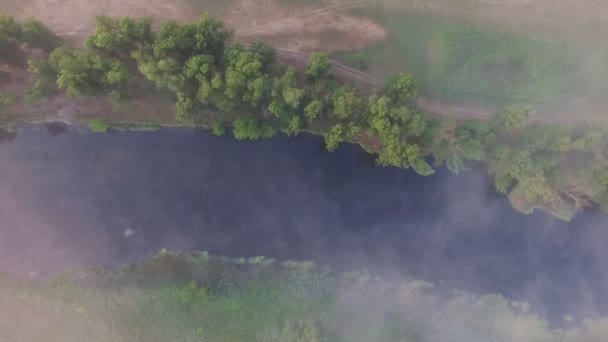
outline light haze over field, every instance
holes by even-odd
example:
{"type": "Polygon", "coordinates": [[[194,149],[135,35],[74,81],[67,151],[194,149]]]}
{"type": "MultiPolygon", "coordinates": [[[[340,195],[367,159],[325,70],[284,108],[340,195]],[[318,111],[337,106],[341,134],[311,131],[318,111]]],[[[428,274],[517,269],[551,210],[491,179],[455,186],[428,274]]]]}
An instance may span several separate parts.
{"type": "MultiPolygon", "coordinates": [[[[365,312],[364,318],[343,314],[338,336],[347,341],[372,341],[383,320],[393,312],[403,313],[419,334],[405,341],[593,341],[608,341],[608,249],[608,219],[597,204],[589,204],[568,223],[539,210],[527,216],[513,209],[506,196],[496,194],[493,178],[484,174],[485,166],[471,163],[475,170],[452,174],[442,165],[433,176],[423,177],[410,170],[377,167],[372,156],[350,143],[328,154],[322,141],[306,133],[290,139],[283,134],[266,141],[239,142],[231,135],[220,137],[187,128],[165,128],[155,132],[115,132],[96,134],[66,125],[89,120],[88,103],[77,98],[69,109],[39,106],[40,112],[57,114],[51,118],[5,116],[16,122],[37,122],[10,133],[0,132],[0,270],[36,280],[74,268],[143,261],[165,248],[172,250],[201,250],[234,258],[262,256],[284,260],[308,260],[340,271],[364,271],[342,288],[336,302],[365,312]],[[355,325],[358,318],[375,327],[364,337],[355,325]]],[[[6,0],[0,3],[0,12],[22,19],[34,16],[64,38],[68,45],[79,46],[95,31],[95,16],[150,16],[156,25],[162,21],[195,22],[204,12],[223,20],[238,41],[250,43],[259,38],[277,49],[280,58],[295,65],[305,63],[311,51],[329,51],[339,76],[369,91],[393,74],[406,70],[417,80],[421,95],[415,104],[435,116],[488,120],[496,110],[512,104],[528,104],[537,110],[532,122],[572,127],[586,122],[591,127],[608,119],[608,2],[597,0],[517,0],[509,1],[465,0],[387,0],[365,1],[327,0],[110,0],[102,2],[75,0],[6,0]]],[[[31,308],[7,294],[0,301],[0,327],[13,334],[31,316],[52,327],[55,318],[35,317],[31,308]]],[[[125,118],[141,122],[179,124],[161,94],[132,107],[153,109],[142,114],[136,109],[125,118]]],[[[583,181],[572,193],[595,192],[583,181]]],[[[105,119],[121,121],[121,116],[108,110],[105,119]]],[[[578,176],[563,166],[564,178],[578,176]]],[[[574,157],[563,164],[581,162],[574,157]]]]}

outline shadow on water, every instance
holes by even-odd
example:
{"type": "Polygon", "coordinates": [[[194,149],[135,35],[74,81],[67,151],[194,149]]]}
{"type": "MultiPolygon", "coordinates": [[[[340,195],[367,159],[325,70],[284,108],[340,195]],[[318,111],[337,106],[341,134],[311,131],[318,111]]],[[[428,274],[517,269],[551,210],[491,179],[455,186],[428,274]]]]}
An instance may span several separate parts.
{"type": "Polygon", "coordinates": [[[567,314],[606,312],[608,302],[603,294],[608,278],[602,267],[608,260],[603,241],[608,240],[604,216],[583,214],[569,224],[540,213],[526,216],[513,211],[505,197],[496,195],[489,180],[473,171],[456,176],[441,168],[433,177],[422,177],[402,169],[376,167],[373,158],[356,146],[344,145],[334,153],[326,153],[320,138],[304,134],[291,140],[282,135],[267,141],[239,142],[231,137],[216,137],[204,132],[185,129],[107,134],[83,134],[71,130],[25,128],[11,144],[0,145],[0,218],[0,269],[25,274],[33,271],[48,273],[74,266],[121,263],[148,256],[163,248],[204,250],[236,257],[263,255],[270,257],[313,260],[339,268],[356,269],[366,268],[373,272],[403,274],[476,293],[496,292],[534,304],[541,313],[567,314]]]}
{"type": "Polygon", "coordinates": [[[68,127],[66,124],[59,122],[53,122],[45,124],[45,127],[48,133],[52,136],[57,136],[62,134],[66,132],[68,127]]]}
{"type": "Polygon", "coordinates": [[[17,133],[14,131],[9,131],[2,129],[0,129],[0,144],[5,143],[13,142],[16,138],[17,137],[17,133]]]}

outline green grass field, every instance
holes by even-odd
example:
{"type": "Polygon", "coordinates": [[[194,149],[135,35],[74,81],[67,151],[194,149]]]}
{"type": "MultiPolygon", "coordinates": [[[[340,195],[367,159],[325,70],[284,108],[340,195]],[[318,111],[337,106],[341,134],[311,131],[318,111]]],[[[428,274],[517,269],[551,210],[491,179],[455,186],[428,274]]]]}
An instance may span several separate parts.
{"type": "Polygon", "coordinates": [[[420,82],[424,93],[457,102],[502,105],[517,102],[540,104],[556,102],[579,95],[584,87],[581,70],[583,61],[576,48],[563,42],[530,34],[514,33],[479,24],[474,24],[450,18],[417,13],[387,13],[377,10],[355,10],[356,14],[368,16],[380,23],[389,31],[389,41],[363,51],[369,56],[370,71],[386,75],[405,69],[412,73],[420,82]]]}

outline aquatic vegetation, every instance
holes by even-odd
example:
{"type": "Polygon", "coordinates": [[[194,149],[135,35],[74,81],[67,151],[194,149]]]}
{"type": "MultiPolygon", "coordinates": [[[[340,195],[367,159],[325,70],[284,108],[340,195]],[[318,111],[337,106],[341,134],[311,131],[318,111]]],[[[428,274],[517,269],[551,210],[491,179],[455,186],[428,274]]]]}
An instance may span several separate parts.
{"type": "Polygon", "coordinates": [[[43,336],[47,340],[78,341],[261,341],[350,342],[387,341],[443,342],[464,341],[528,341],[533,342],[599,340],[605,339],[605,320],[587,320],[584,327],[569,321],[569,329],[552,329],[526,302],[510,301],[500,295],[490,294],[479,297],[463,293],[443,294],[430,283],[411,279],[388,281],[365,272],[336,272],[308,262],[282,261],[266,258],[232,259],[196,252],[163,252],[141,263],[112,269],[96,267],[67,273],[48,280],[19,280],[8,275],[0,275],[0,336],[6,340],[24,341],[43,336]]]}

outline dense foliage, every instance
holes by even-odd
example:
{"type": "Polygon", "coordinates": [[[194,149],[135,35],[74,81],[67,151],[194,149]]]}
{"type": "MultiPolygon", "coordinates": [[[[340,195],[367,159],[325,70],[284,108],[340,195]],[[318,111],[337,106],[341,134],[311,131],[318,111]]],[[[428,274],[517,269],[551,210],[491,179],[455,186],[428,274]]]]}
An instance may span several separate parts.
{"type": "MultiPolygon", "coordinates": [[[[150,19],[100,17],[94,34],[86,40],[86,49],[55,47],[57,40],[42,24],[30,19],[23,25],[9,17],[0,17],[0,58],[18,63],[18,45],[23,44],[50,52],[45,57],[29,61],[29,69],[35,80],[34,87],[26,94],[30,100],[63,92],[76,97],[108,96],[116,109],[154,88],[173,97],[177,119],[188,125],[212,128],[213,134],[222,135],[231,126],[236,139],[271,138],[278,129],[293,137],[303,130],[324,135],[328,151],[333,151],[343,142],[357,142],[378,156],[378,165],[411,168],[422,175],[434,174],[434,166],[445,165],[456,174],[479,162],[485,162],[498,191],[508,193],[513,204],[522,211],[529,212],[536,208],[543,208],[563,218],[571,218],[575,209],[596,204],[608,210],[607,154],[608,128],[600,124],[563,127],[533,121],[534,109],[516,104],[498,112],[489,120],[468,119],[459,121],[431,116],[416,107],[417,83],[409,74],[398,74],[388,79],[384,87],[370,96],[344,82],[339,82],[333,71],[332,62],[327,53],[311,54],[307,67],[298,71],[279,62],[272,47],[260,42],[245,46],[231,41],[232,33],[217,19],[203,16],[198,22],[183,24],[168,20],[154,30],[150,19]]],[[[109,130],[110,125],[101,121],[92,123],[92,128],[99,131],[109,130]]]]}
{"type": "Polygon", "coordinates": [[[308,262],[282,262],[262,257],[243,259],[229,259],[198,252],[186,253],[162,252],[155,257],[141,263],[113,269],[95,267],[68,273],[45,280],[22,280],[0,273],[0,341],[128,341],[133,342],[178,341],[334,342],[449,342],[460,341],[473,342],[504,341],[549,342],[602,341],[606,339],[606,320],[586,320],[584,326],[576,326],[566,329],[549,329],[546,322],[533,313],[528,303],[509,301],[499,295],[472,296],[463,293],[449,294],[435,290],[433,284],[418,280],[395,279],[388,281],[364,272],[338,273],[308,262]]]}

